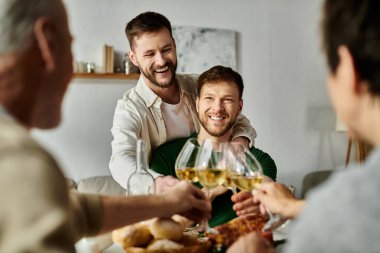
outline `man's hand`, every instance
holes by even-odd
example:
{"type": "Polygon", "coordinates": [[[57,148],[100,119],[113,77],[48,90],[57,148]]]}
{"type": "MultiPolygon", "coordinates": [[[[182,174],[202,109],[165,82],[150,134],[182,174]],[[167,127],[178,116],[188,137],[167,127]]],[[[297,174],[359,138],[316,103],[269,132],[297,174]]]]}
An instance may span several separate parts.
{"type": "Polygon", "coordinates": [[[240,147],[238,146],[240,145],[247,149],[251,148],[250,147],[250,140],[246,137],[238,136],[240,137],[236,137],[232,139],[231,144],[236,148],[240,147]]]}
{"type": "Polygon", "coordinates": [[[160,176],[155,179],[156,193],[158,194],[166,192],[167,190],[172,188],[174,186],[180,182],[178,179],[171,176],[160,176]]]}
{"type": "Polygon", "coordinates": [[[182,181],[173,187],[165,192],[163,196],[168,201],[167,208],[167,213],[169,218],[174,214],[179,214],[192,220],[198,223],[198,222],[209,219],[211,215],[211,205],[202,191],[190,183],[182,181]]]}
{"type": "MultiPolygon", "coordinates": [[[[260,209],[258,201],[254,201],[252,193],[247,191],[242,191],[232,196],[231,199],[235,204],[234,204],[233,208],[237,215],[240,216],[247,214],[254,214],[259,213],[260,209]]],[[[267,176],[263,176],[263,182],[273,182],[273,180],[267,176]]]]}
{"type": "Polygon", "coordinates": [[[254,232],[247,235],[240,237],[236,242],[232,244],[230,248],[228,248],[227,253],[243,253],[241,252],[248,253],[275,253],[275,249],[271,246],[269,242],[260,236],[255,232],[254,232]]]}
{"type": "Polygon", "coordinates": [[[242,191],[234,195],[230,198],[235,204],[233,205],[233,209],[239,217],[240,216],[247,214],[254,214],[259,212],[260,211],[258,203],[254,203],[252,193],[247,191],[242,191]]]}
{"type": "MultiPolygon", "coordinates": [[[[223,186],[218,186],[214,188],[210,190],[209,191],[209,200],[212,202],[215,198],[216,197],[223,194],[228,191],[228,188],[227,188],[223,186]]],[[[207,196],[207,190],[206,188],[202,188],[202,190],[207,196]]]]}
{"type": "MultiPolygon", "coordinates": [[[[255,191],[253,195],[254,202],[260,202],[262,206],[264,206],[269,209],[272,213],[279,214],[283,218],[296,218],[303,208],[304,201],[296,199],[285,185],[272,182],[270,183],[263,183],[258,191],[255,191]]],[[[262,212],[265,212],[265,208],[261,208],[262,212]]]]}

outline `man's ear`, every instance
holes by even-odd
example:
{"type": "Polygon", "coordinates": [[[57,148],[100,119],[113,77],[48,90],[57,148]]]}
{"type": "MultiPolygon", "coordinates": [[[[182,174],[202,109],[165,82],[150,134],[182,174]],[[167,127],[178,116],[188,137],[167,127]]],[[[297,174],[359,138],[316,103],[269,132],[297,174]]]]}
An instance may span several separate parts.
{"type": "Polygon", "coordinates": [[[239,114],[242,112],[243,104],[243,99],[240,99],[239,104],[239,112],[238,110],[239,114]]]}
{"type": "Polygon", "coordinates": [[[196,99],[196,109],[198,113],[199,111],[199,96],[197,96],[196,99]]]}
{"type": "Polygon", "coordinates": [[[341,75],[342,78],[344,78],[344,83],[351,89],[356,93],[360,91],[362,87],[359,74],[356,69],[352,55],[349,50],[346,46],[340,46],[338,49],[339,63],[336,74],[341,75]]]}
{"type": "Polygon", "coordinates": [[[139,65],[136,59],[136,55],[135,54],[132,50],[131,48],[128,52],[128,55],[133,64],[137,66],[138,68],[139,66],[139,65]]]}
{"type": "Polygon", "coordinates": [[[42,17],[37,19],[34,25],[33,29],[37,45],[41,53],[41,57],[46,67],[46,71],[50,72],[54,70],[56,66],[55,51],[57,47],[56,44],[57,31],[55,23],[50,18],[46,17],[42,17]]]}

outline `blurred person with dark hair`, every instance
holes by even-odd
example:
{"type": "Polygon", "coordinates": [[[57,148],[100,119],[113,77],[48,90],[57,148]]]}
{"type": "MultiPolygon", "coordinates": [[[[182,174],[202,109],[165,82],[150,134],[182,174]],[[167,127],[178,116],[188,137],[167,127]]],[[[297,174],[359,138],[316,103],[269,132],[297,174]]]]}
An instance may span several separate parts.
{"type": "MultiPolygon", "coordinates": [[[[329,68],[328,89],[337,116],[347,125],[351,137],[375,147],[371,154],[362,165],[355,164],[337,172],[322,186],[310,193],[306,203],[296,201],[288,194],[284,188],[273,183],[264,184],[259,192],[255,195],[255,199],[272,211],[290,216],[297,217],[285,252],[297,253],[338,252],[379,252],[380,246],[380,202],[376,200],[380,192],[380,39],[380,2],[376,0],[326,0],[324,4],[322,26],[323,44],[329,68]]],[[[256,234],[253,233],[239,239],[227,252],[274,252],[273,248],[256,234]]]]}

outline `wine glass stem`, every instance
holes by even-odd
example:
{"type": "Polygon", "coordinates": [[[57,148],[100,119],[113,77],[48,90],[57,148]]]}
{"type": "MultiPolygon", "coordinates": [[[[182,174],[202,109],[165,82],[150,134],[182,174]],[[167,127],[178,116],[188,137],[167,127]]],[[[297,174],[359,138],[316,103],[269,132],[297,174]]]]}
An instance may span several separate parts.
{"type": "MultiPolygon", "coordinates": [[[[208,232],[212,229],[209,227],[208,220],[203,220],[201,226],[203,230],[204,228],[204,231],[208,232]]],[[[210,199],[210,191],[206,186],[206,196],[209,201],[210,199]]]]}
{"type": "Polygon", "coordinates": [[[264,205],[265,210],[267,213],[269,217],[269,220],[273,220],[273,215],[271,211],[265,206],[264,205]]]}

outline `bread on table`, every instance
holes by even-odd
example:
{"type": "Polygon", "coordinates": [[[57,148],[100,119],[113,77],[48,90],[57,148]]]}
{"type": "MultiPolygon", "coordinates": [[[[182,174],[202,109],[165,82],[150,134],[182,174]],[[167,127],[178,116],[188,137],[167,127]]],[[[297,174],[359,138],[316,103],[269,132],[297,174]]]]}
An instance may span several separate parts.
{"type": "Polygon", "coordinates": [[[130,225],[113,231],[112,234],[112,238],[113,242],[118,244],[122,246],[124,248],[133,247],[146,246],[152,239],[153,238],[147,225],[142,223],[135,223],[137,224],[130,225]]]}
{"type": "Polygon", "coordinates": [[[172,219],[167,219],[157,218],[134,224],[115,230],[112,234],[112,238],[114,242],[122,246],[126,252],[133,253],[160,253],[164,252],[179,253],[189,253],[191,252],[206,253],[210,247],[210,243],[204,241],[200,241],[194,237],[183,233],[184,228],[187,227],[185,218],[175,218],[182,223],[177,222],[172,219]]]}
{"type": "Polygon", "coordinates": [[[154,238],[159,239],[166,239],[170,240],[177,241],[181,239],[183,235],[183,229],[182,225],[178,223],[171,219],[159,219],[157,218],[150,226],[150,231],[154,238]]]}
{"type": "Polygon", "coordinates": [[[183,216],[176,214],[171,217],[175,222],[179,223],[182,227],[184,229],[188,228],[194,225],[194,222],[183,216]]]}
{"type": "Polygon", "coordinates": [[[147,250],[176,250],[183,249],[184,247],[184,246],[180,244],[170,240],[166,239],[158,239],[160,240],[155,240],[151,243],[148,245],[147,250]]]}

